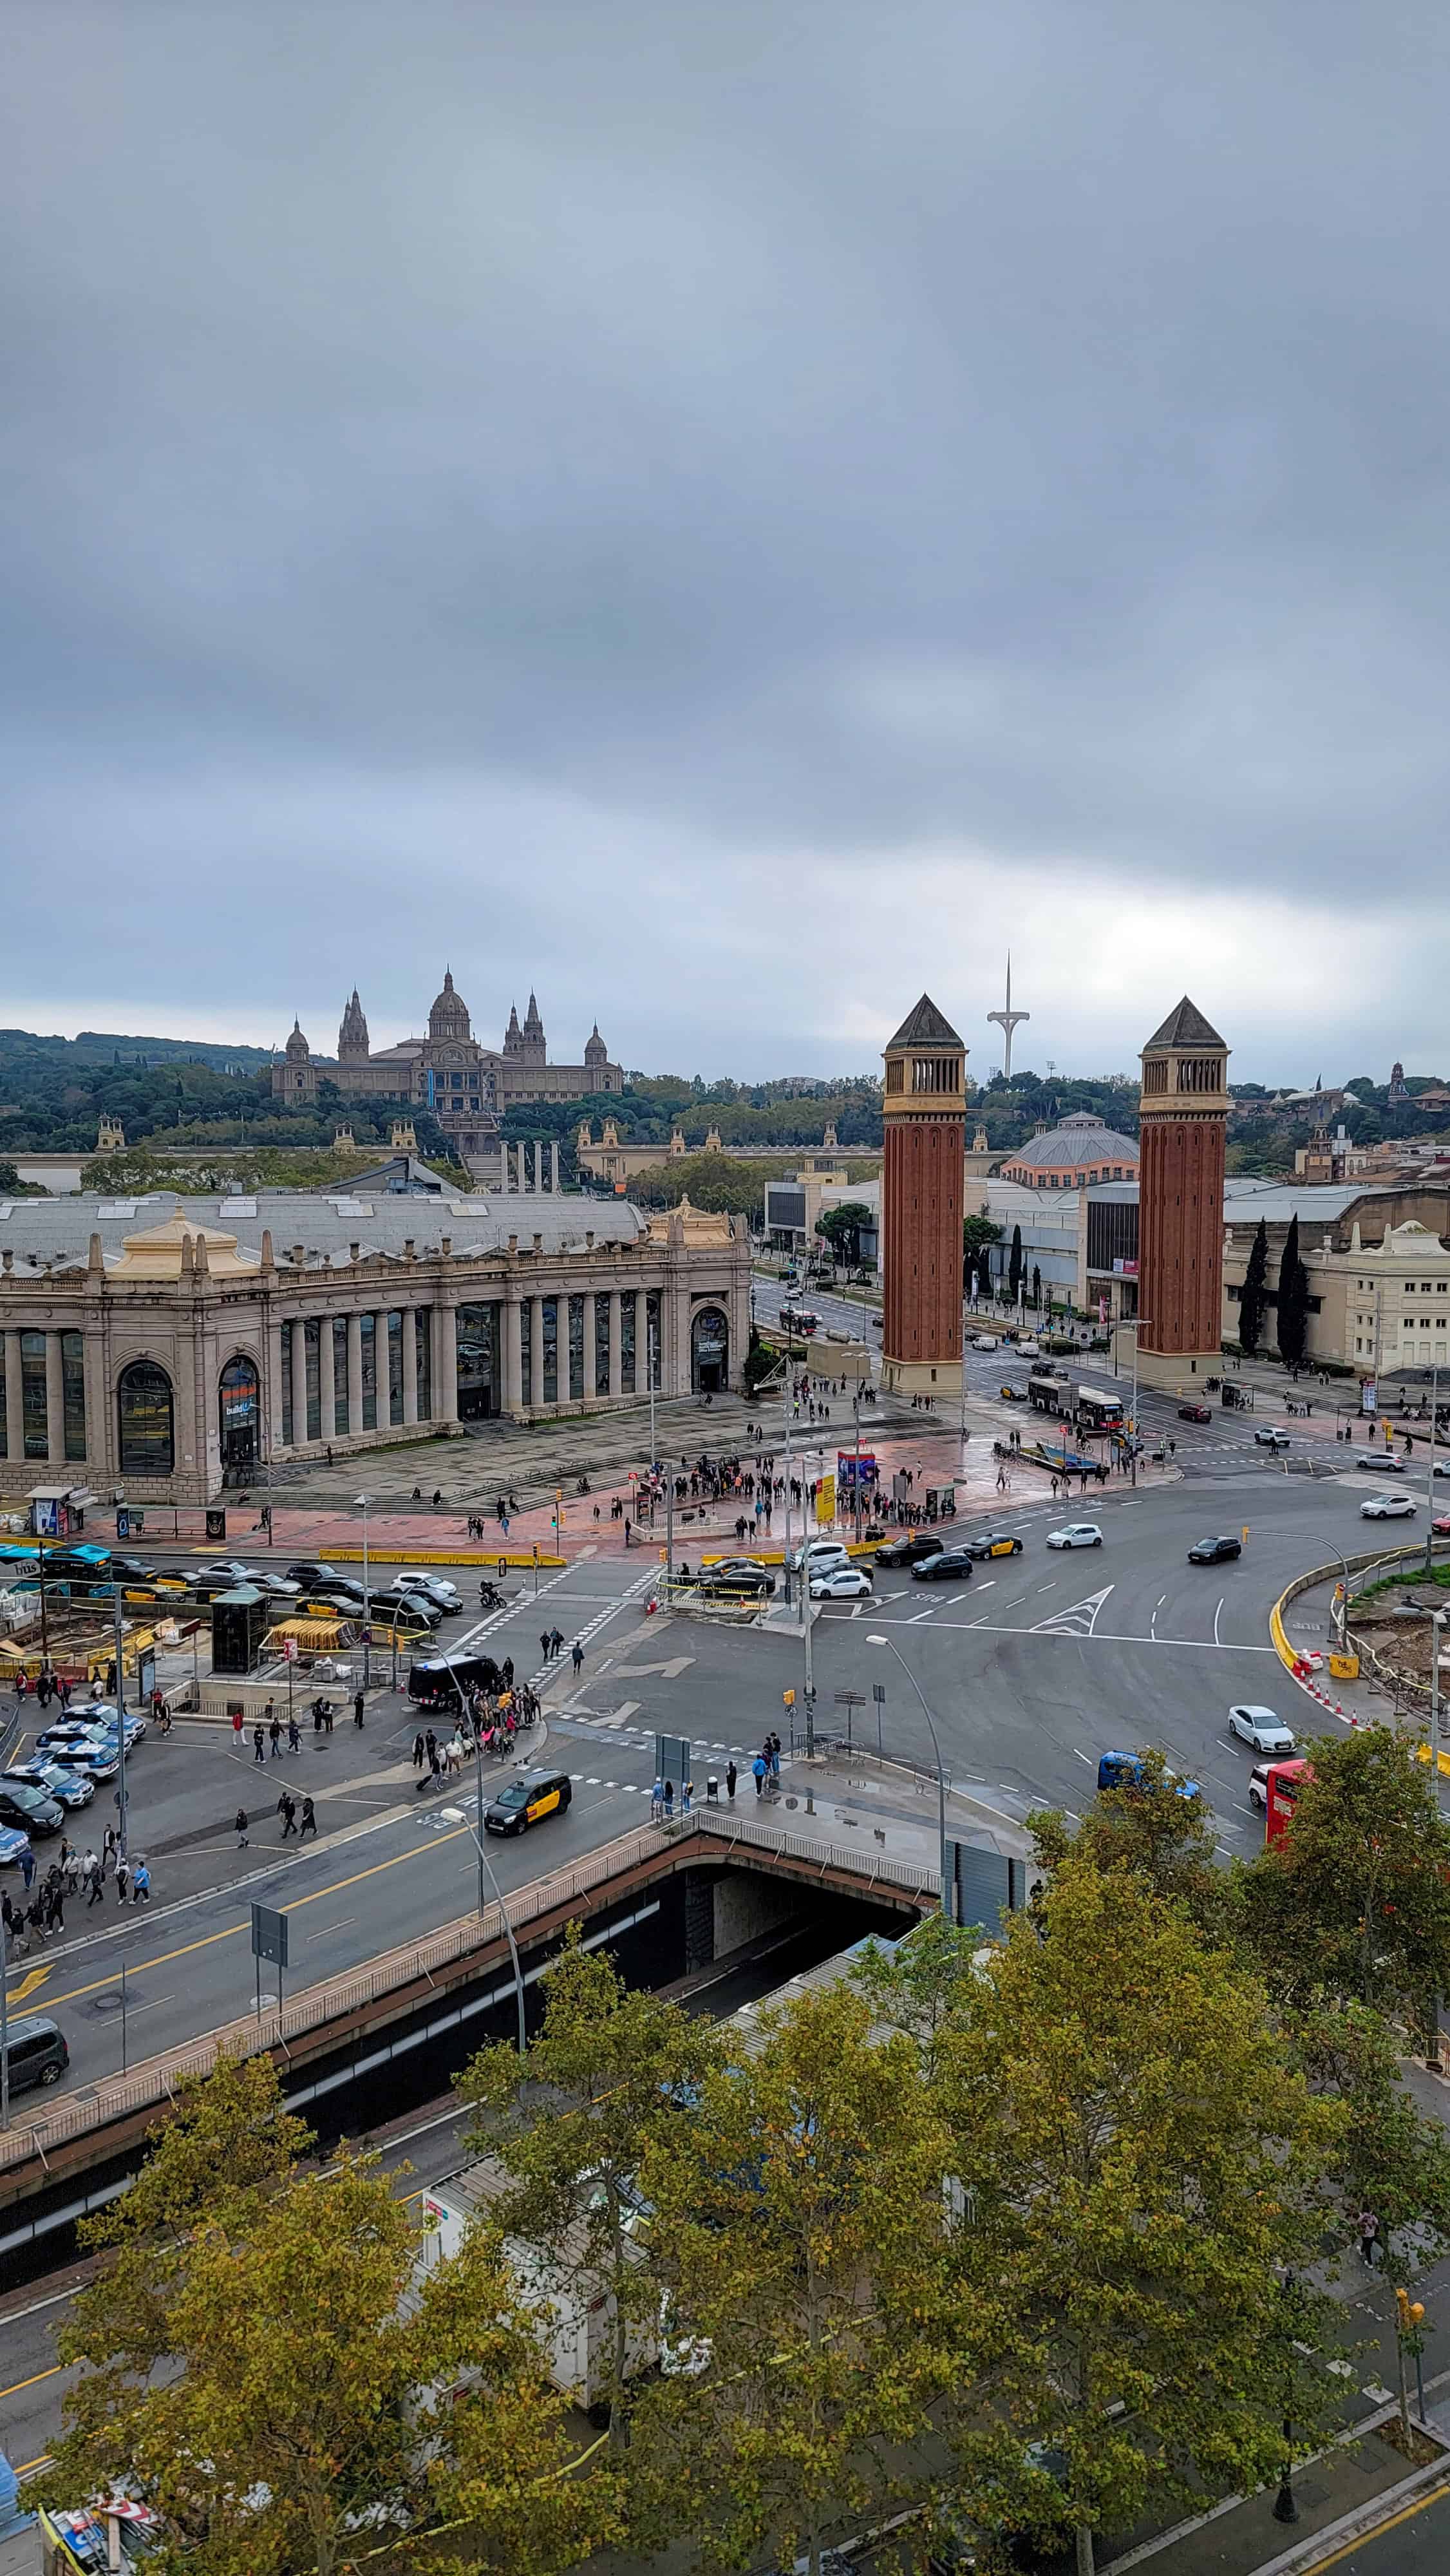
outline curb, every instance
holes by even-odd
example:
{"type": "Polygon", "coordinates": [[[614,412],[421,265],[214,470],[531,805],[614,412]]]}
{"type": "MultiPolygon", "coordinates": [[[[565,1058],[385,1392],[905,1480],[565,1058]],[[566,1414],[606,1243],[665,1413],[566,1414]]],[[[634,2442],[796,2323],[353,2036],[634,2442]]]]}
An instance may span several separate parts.
{"type": "MultiPolygon", "coordinates": [[[[1370,1722],[1346,1710],[1299,1668],[1304,1659],[1295,1652],[1286,1635],[1282,1615],[1286,1604],[1321,1582],[1331,1581],[1347,1567],[1349,1573],[1360,1572],[1386,1561],[1382,1549],[1345,1557],[1340,1563],[1308,1570],[1290,1581],[1271,1608],[1268,1621],[1271,1640],[1279,1659],[1295,1684],[1327,1711],[1355,1730],[1370,1722]]],[[[1396,1551],[1398,1557],[1409,1551],[1396,1551]]]]}

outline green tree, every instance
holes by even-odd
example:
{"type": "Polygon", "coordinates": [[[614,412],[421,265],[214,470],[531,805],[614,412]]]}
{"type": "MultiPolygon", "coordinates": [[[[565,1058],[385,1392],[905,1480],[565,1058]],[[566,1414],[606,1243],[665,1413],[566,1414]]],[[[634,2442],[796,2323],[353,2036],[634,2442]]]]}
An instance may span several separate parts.
{"type": "Polygon", "coordinates": [[[863,1228],[869,1228],[874,1222],[872,1209],[864,1202],[847,1201],[828,1209],[816,1222],[815,1233],[830,1244],[832,1252],[852,1266],[861,1260],[860,1237],[863,1228]]]}
{"type": "Polygon", "coordinates": [[[940,2094],[952,2128],[951,2168],[965,2190],[970,2221],[957,2238],[961,2379],[970,2392],[952,2427],[960,2491],[982,2525],[1074,2542],[1081,2576],[1092,2576],[1094,2531],[1124,2528],[1171,2500],[1199,2504],[1228,2488],[1253,2488],[1280,2467],[1284,2413],[1305,2425],[1323,2396],[1294,2341],[1313,2347],[1314,2294],[1305,2287],[1291,2312],[1279,2275],[1312,2259],[1321,2222],[1317,2193],[1344,2118],[1336,2104],[1315,2100],[1272,2027],[1262,1986],[1126,1870],[1099,1872],[1073,1857],[1057,1868],[1034,1919],[1019,1914],[981,1969],[977,1996],[944,2046],[940,2094]],[[1034,2445],[1049,2447],[1060,2465],[1050,2475],[1034,2445]]]}
{"type": "Polygon", "coordinates": [[[1037,1811],[1028,1817],[1038,1867],[1046,1873],[1058,1869],[1074,1854],[1102,1874],[1131,1871],[1148,1891],[1182,1905],[1205,1938],[1220,1941],[1233,1937],[1229,1882],[1216,1860],[1217,1837],[1212,1811],[1203,1796],[1181,1796],[1160,1749],[1145,1748],[1143,1783],[1098,1791],[1083,1811],[1075,1834],[1062,1810],[1037,1811]]]}
{"type": "Polygon", "coordinates": [[[1431,2032],[1435,2027],[1436,1998],[1450,1987],[1450,1825],[1438,1811],[1433,1773],[1416,1760],[1413,1740],[1377,1725],[1314,1740],[1312,1774],[1301,1777],[1291,1829],[1235,1874],[1240,1917],[1271,1990],[1301,2008],[1314,2001],[1337,2005],[1353,2001],[1431,2032]]]}
{"type": "Polygon", "coordinates": [[[358,2526],[408,2534],[410,2567],[545,2571],[573,2564],[581,2547],[614,2530],[603,2483],[591,2493],[560,2476],[570,2456],[560,2403],[546,2385],[537,2338],[514,2299],[495,2240],[478,2234],[454,2261],[419,2272],[426,2232],[371,2160],[343,2151],[326,2171],[301,2171],[293,2158],[304,2131],[284,2113],[271,2061],[258,2058],[241,2071],[228,2065],[191,2095],[135,2185],[90,2231],[115,2257],[80,2294],[60,2345],[64,2362],[88,2366],[65,2399],[67,2427],[38,2486],[53,2499],[125,2484],[164,2518],[157,2576],[287,2576],[300,2567],[328,2576],[355,2562],[358,2526]]]}
{"type": "Polygon", "coordinates": [[[905,2035],[913,2045],[920,2074],[929,2088],[935,2085],[940,2071],[943,2044],[948,2033],[957,2026],[978,1985],[977,1955],[979,1928],[960,1929],[938,1910],[924,1917],[910,1933],[888,1947],[872,1940],[864,1945],[854,1969],[854,1979],[866,2001],[874,2023],[905,2035]]]}
{"type": "Polygon", "coordinates": [[[1031,1299],[1034,1311],[1039,1311],[1041,1307],[1041,1273],[1039,1265],[1033,1264],[1031,1276],[1031,1299]]]}
{"type": "Polygon", "coordinates": [[[1266,1222],[1261,1217],[1252,1242],[1240,1298],[1238,1339],[1244,1354],[1251,1355],[1258,1350],[1265,1310],[1268,1254],[1266,1222]]]}
{"type": "Polygon", "coordinates": [[[659,2290],[640,2230],[638,2176],[651,2149],[675,2153],[696,2092],[717,2051],[712,2032],[673,2004],[627,1987],[604,1956],[581,1948],[576,1932],[544,1978],[544,2021],[523,2059],[505,2042],[480,2051],[459,2082],[460,2092],[482,2114],[468,2141],[500,2160],[510,2179],[496,2206],[499,2226],[531,2242],[554,2246],[569,2238],[573,2279],[585,2301],[606,2303],[611,2334],[607,2388],[612,2448],[625,2446],[633,2344],[658,2316],[659,2290]]]}
{"type": "Polygon", "coordinates": [[[654,2143],[643,2168],[669,2291],[671,2332],[696,2366],[693,2376],[665,2376],[645,2399],[657,2454],[672,2459],[686,2518],[705,2563],[734,2569],[802,2560],[815,2576],[827,2538],[915,2489],[921,2472],[908,2447],[929,2432],[929,2407],[945,2388],[952,2362],[945,2271],[944,2139],[908,2040],[873,2044],[867,2005],[842,1984],[763,2015],[750,2052],[707,2073],[694,2114],[675,2141],[654,2143]]]}
{"type": "Polygon", "coordinates": [[[1277,1336],[1279,1351],[1288,1367],[1297,1367],[1303,1362],[1307,1337],[1309,1290],[1308,1274],[1299,1252],[1298,1216],[1291,1218],[1281,1259],[1278,1285],[1277,1336]]]}
{"type": "Polygon", "coordinates": [[[1014,1224],[1011,1240],[1008,1275],[1009,1296],[1012,1303],[1016,1304],[1023,1275],[1023,1248],[1021,1224],[1014,1224]]]}
{"type": "Polygon", "coordinates": [[[979,1293],[988,1294],[990,1274],[989,1247],[1001,1239],[1001,1227],[982,1215],[970,1215],[963,1219],[963,1294],[971,1294],[974,1274],[978,1281],[979,1293]]]}

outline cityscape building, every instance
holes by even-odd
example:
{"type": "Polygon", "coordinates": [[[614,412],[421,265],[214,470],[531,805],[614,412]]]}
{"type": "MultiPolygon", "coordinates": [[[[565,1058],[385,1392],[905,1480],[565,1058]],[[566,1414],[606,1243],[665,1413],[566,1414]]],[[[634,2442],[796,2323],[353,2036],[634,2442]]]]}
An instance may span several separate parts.
{"type": "Polygon", "coordinates": [[[492,1050],[473,1036],[469,1008],[455,988],[450,968],[428,1014],[427,1036],[408,1038],[374,1051],[356,986],[342,1013],[335,1058],[315,1056],[297,1021],[271,1077],[273,1097],[302,1104],[317,1100],[322,1082],[330,1082],[344,1101],[397,1101],[426,1108],[437,1120],[461,1162],[472,1163],[495,1154],[500,1119],[511,1106],[622,1093],[625,1079],[594,1024],[580,1065],[549,1063],[544,1025],[532,990],[522,1025],[514,1006],[501,1046],[492,1050]]]}
{"type": "Polygon", "coordinates": [[[520,1420],[604,1410],[648,1393],[647,1353],[663,1394],[714,1393],[736,1385],[748,1344],[750,1246],[744,1221],[688,1206],[647,1215],[627,1204],[553,1195],[456,1198],[274,1191],[250,1197],[99,1199],[93,1195],[0,1202],[0,1493],[15,1500],[59,1484],[134,1502],[202,1503],[230,1485],[257,1485],[272,1462],[348,1454],[503,1414],[520,1420]]]}
{"type": "Polygon", "coordinates": [[[1142,1050],[1138,1280],[1138,1374],[1145,1383],[1176,1392],[1199,1394],[1203,1377],[1218,1371],[1221,1355],[1223,1204],[1229,1099],[1226,1043],[1186,995],[1142,1050]]]}
{"type": "Polygon", "coordinates": [[[882,1384],[891,1393],[957,1399],[961,1390],[963,1234],[966,1111],[964,1042],[925,993],[885,1049],[884,1138],[880,1233],[883,1269],[882,1384]]]}

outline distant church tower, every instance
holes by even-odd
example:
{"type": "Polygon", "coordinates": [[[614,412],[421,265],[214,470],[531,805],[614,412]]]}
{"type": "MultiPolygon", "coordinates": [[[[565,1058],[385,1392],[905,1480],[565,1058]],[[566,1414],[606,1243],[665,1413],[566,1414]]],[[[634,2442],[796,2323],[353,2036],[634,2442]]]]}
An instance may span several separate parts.
{"type": "Polygon", "coordinates": [[[925,994],[885,1049],[882,1234],[884,1246],[882,1382],[892,1392],[956,1399],[961,1386],[964,1156],[965,1136],[965,1044],[925,994]]]}
{"type": "Polygon", "coordinates": [[[511,1008],[507,1029],[504,1037],[502,1052],[506,1058],[515,1061],[522,1058],[524,1051],[524,1038],[519,1024],[516,1003],[511,1008]]]}
{"type": "Polygon", "coordinates": [[[370,1052],[368,1025],[360,1003],[358,990],[355,985],[340,1022],[338,1041],[338,1062],[343,1065],[367,1063],[370,1052]]]}
{"type": "Polygon", "coordinates": [[[1148,1042],[1141,1057],[1138,1289],[1140,1380],[1168,1391],[1200,1394],[1205,1376],[1219,1370],[1222,1338],[1222,1261],[1226,1130],[1229,1108],[1226,1043],[1186,996],[1148,1042]]]}
{"type": "Polygon", "coordinates": [[[545,1033],[534,992],[531,990],[522,1032],[522,1057],[525,1062],[540,1066],[546,1063],[545,1033]]]}

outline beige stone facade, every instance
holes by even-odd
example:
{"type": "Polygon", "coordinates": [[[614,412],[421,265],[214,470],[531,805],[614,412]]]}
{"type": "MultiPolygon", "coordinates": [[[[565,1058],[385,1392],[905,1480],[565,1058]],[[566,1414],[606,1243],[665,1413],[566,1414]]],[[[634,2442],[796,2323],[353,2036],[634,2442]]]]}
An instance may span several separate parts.
{"type": "Polygon", "coordinates": [[[134,1501],[202,1502],[233,1484],[259,1482],[270,1461],[352,1453],[503,1414],[522,1420],[607,1409],[648,1393],[647,1353],[665,1395],[737,1385],[749,1338],[749,1240],[743,1221],[680,1207],[648,1221],[635,1209],[560,1198],[513,1200],[328,1199],[280,1192],[250,1200],[104,1202],[91,1198],[0,1203],[0,1494],[11,1499],[58,1480],[134,1501]]]}
{"type": "MultiPolygon", "coordinates": [[[[1300,1250],[1308,1276],[1310,1293],[1306,1355],[1309,1365],[1325,1360],[1350,1366],[1361,1379],[1438,1368],[1450,1374],[1450,1250],[1422,1216],[1378,1217],[1369,1199],[1349,1225],[1347,1242],[1334,1240],[1335,1229],[1325,1228],[1316,1241],[1312,1224],[1301,1219],[1300,1250]]],[[[1242,1287],[1253,1238],[1253,1227],[1233,1226],[1226,1233],[1224,1255],[1224,1338],[1237,1338],[1242,1287]]],[[[1271,1239],[1262,1348],[1274,1348],[1277,1279],[1284,1227],[1276,1245],[1271,1239]]]]}

